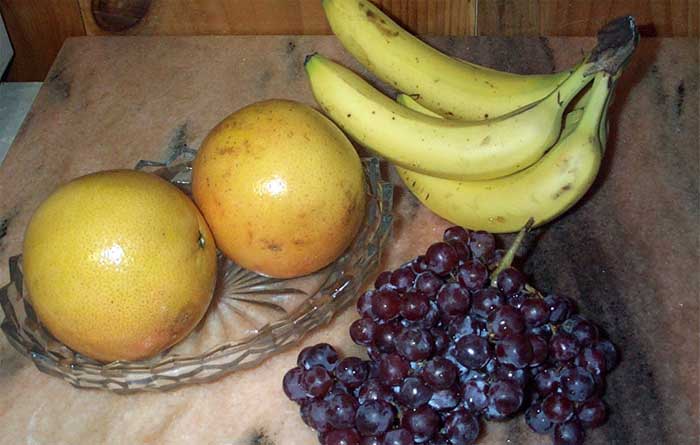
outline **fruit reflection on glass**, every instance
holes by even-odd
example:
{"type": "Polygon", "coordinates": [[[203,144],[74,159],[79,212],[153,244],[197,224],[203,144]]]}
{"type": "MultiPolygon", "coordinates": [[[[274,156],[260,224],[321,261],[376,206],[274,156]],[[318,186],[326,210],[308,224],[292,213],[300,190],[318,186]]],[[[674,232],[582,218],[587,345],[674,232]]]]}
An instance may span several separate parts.
{"type": "Polygon", "coordinates": [[[252,104],[228,116],[211,131],[202,144],[193,165],[193,196],[211,228],[219,249],[242,267],[266,275],[279,278],[295,277],[315,272],[338,258],[356,236],[364,216],[366,200],[364,175],[360,159],[346,136],[328,119],[307,105],[285,100],[269,100],[252,104]]]}
{"type": "Polygon", "coordinates": [[[182,191],[163,179],[148,173],[126,170],[115,170],[96,173],[78,178],[60,187],[43,202],[33,215],[25,234],[24,245],[24,276],[33,307],[42,323],[56,338],[77,352],[100,361],[137,360],[153,356],[184,338],[203,317],[211,300],[216,278],[216,251],[212,235],[204,219],[194,204],[182,191]]]}

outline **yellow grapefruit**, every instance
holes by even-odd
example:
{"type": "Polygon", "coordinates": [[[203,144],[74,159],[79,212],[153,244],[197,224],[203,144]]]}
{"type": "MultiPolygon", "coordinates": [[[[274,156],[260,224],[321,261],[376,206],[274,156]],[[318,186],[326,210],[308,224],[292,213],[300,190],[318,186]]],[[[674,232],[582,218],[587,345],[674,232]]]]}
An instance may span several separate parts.
{"type": "Polygon", "coordinates": [[[242,267],[273,277],[286,278],[304,275],[315,271],[334,261],[349,245],[356,235],[364,217],[366,198],[364,175],[360,159],[350,141],[331,121],[307,105],[287,100],[271,100],[252,104],[228,116],[214,128],[203,141],[193,165],[193,196],[211,228],[219,249],[242,267]]]}
{"type": "Polygon", "coordinates": [[[192,201],[172,184],[152,174],[127,170],[113,170],[83,176],[60,187],[43,202],[33,215],[26,231],[23,250],[25,281],[33,306],[40,320],[53,335],[72,349],[100,361],[135,360],[152,356],[181,340],[202,318],[210,302],[216,278],[216,250],[212,236],[205,221],[192,201]]]}

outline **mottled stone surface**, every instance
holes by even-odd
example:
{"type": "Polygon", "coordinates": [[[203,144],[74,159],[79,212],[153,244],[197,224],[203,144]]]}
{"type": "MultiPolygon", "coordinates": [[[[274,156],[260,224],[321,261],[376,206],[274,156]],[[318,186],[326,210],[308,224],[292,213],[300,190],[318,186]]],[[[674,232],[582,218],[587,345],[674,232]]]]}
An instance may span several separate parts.
{"type": "MultiPolygon", "coordinates": [[[[608,380],[608,399],[612,412],[608,425],[590,433],[588,444],[698,444],[699,392],[698,242],[699,238],[698,39],[645,39],[623,78],[611,113],[611,134],[602,173],[588,196],[565,216],[534,233],[524,267],[539,288],[569,294],[578,301],[582,312],[598,320],[623,351],[623,362],[608,380]]],[[[210,127],[233,110],[253,101],[275,97],[313,102],[302,68],[303,56],[316,50],[358,68],[333,37],[284,37],[118,38],[73,38],[65,44],[0,170],[0,219],[8,219],[7,232],[0,240],[0,283],[8,280],[7,257],[19,253],[23,231],[34,208],[59,184],[77,176],[102,169],[133,166],[139,158],[162,159],[179,143],[197,147],[210,127]]],[[[296,407],[284,398],[279,382],[301,346],[271,359],[253,370],[230,375],[215,382],[159,394],[118,395],[75,389],[55,378],[40,373],[1,338],[0,349],[0,444],[152,443],[161,444],[309,445],[317,439],[299,418],[296,407]]],[[[499,68],[522,72],[547,72],[571,64],[593,45],[592,39],[538,39],[474,38],[465,40],[433,39],[432,43],[456,55],[499,68]]],[[[397,216],[391,245],[385,254],[383,267],[390,268],[422,252],[449,225],[418,204],[405,190],[397,190],[397,216]]],[[[526,431],[522,420],[488,425],[480,444],[536,444],[549,441],[526,431]]],[[[347,309],[328,326],[307,336],[304,345],[326,340],[348,354],[362,353],[346,336],[355,312],[347,309]]]]}

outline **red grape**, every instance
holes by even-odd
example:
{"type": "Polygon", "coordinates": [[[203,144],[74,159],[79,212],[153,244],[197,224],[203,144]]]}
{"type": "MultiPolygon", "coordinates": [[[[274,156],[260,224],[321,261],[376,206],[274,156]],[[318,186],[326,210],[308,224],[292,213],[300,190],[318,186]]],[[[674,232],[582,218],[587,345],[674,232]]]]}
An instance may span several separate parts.
{"type": "Polygon", "coordinates": [[[433,298],[437,293],[444,283],[443,279],[439,277],[431,271],[426,271],[421,273],[416,277],[415,284],[416,289],[421,292],[425,294],[430,298],[433,298]]]}
{"type": "Polygon", "coordinates": [[[390,271],[384,271],[379,274],[375,280],[375,281],[374,285],[376,289],[378,289],[388,284],[390,284],[392,272],[390,271]]]}
{"type": "Polygon", "coordinates": [[[525,414],[525,419],[528,426],[535,432],[541,434],[545,434],[551,431],[555,424],[552,422],[544,415],[541,404],[538,402],[534,402],[528,409],[525,414]]]}
{"type": "Polygon", "coordinates": [[[484,287],[488,279],[488,269],[484,264],[477,260],[467,261],[457,269],[457,277],[460,284],[470,291],[475,291],[484,287]]]}
{"type": "Polygon", "coordinates": [[[401,306],[401,300],[397,291],[386,289],[384,290],[380,290],[375,293],[372,299],[372,312],[378,320],[383,320],[385,321],[390,320],[398,316],[401,306]]]}
{"type": "Polygon", "coordinates": [[[552,358],[560,362],[567,362],[575,358],[579,352],[579,347],[574,337],[562,331],[561,331],[551,337],[550,342],[549,353],[552,358]]]}
{"type": "Polygon", "coordinates": [[[457,387],[454,386],[446,389],[437,390],[433,393],[428,405],[434,409],[439,411],[450,410],[456,407],[460,402],[460,395],[457,387]]]}
{"type": "Polygon", "coordinates": [[[340,361],[335,370],[334,374],[337,380],[344,384],[347,388],[352,389],[359,387],[367,378],[369,373],[369,368],[367,363],[356,357],[349,357],[340,361]]]}
{"type": "Polygon", "coordinates": [[[426,383],[434,389],[447,389],[456,381],[458,374],[458,369],[452,362],[442,357],[436,357],[426,363],[421,375],[426,383]]]}
{"type": "Polygon", "coordinates": [[[469,243],[469,247],[472,253],[473,257],[488,259],[494,254],[496,244],[494,236],[490,233],[482,231],[471,232],[469,243]]]}
{"type": "Polygon", "coordinates": [[[502,306],[497,308],[488,315],[488,328],[492,335],[497,339],[502,339],[509,335],[522,333],[525,327],[523,318],[520,312],[516,309],[510,306],[502,306]]]}
{"type": "Polygon", "coordinates": [[[513,381],[509,380],[497,380],[489,385],[488,393],[489,401],[486,414],[489,418],[497,420],[503,419],[516,413],[522,404],[524,396],[522,388],[513,381]]]}
{"type": "Polygon", "coordinates": [[[417,408],[428,403],[432,396],[432,390],[418,377],[408,377],[403,380],[400,386],[397,396],[398,400],[403,404],[401,405],[411,408],[417,408]]]}
{"type": "Polygon", "coordinates": [[[524,275],[518,270],[512,267],[507,267],[498,274],[497,283],[499,290],[506,296],[514,295],[522,289],[526,281],[524,275]]]}
{"type": "Polygon", "coordinates": [[[506,303],[505,298],[494,288],[487,288],[483,289],[479,289],[472,294],[472,303],[471,310],[473,314],[483,318],[487,318],[490,312],[506,303]]]}
{"type": "Polygon", "coordinates": [[[586,428],[595,428],[601,425],[606,420],[606,410],[605,405],[601,399],[597,398],[593,398],[581,404],[580,404],[577,410],[577,416],[582,426],[586,428]]]}
{"type": "Polygon", "coordinates": [[[544,397],[559,390],[560,382],[560,375],[558,370],[553,367],[544,369],[534,376],[534,381],[535,389],[540,396],[540,397],[544,397]]]}
{"type": "Polygon", "coordinates": [[[413,436],[407,429],[401,428],[389,432],[384,436],[383,445],[414,445],[413,436]]]}
{"type": "Polygon", "coordinates": [[[350,336],[355,343],[364,346],[369,346],[373,344],[375,334],[377,327],[376,323],[370,317],[363,317],[353,322],[349,329],[350,336]]]}
{"type": "Polygon", "coordinates": [[[397,335],[402,331],[402,327],[399,323],[393,322],[386,323],[377,325],[374,337],[374,344],[380,352],[390,353],[395,351],[395,347],[394,342],[397,335]]]}
{"type": "Polygon", "coordinates": [[[488,407],[488,385],[484,379],[470,379],[465,382],[463,386],[463,403],[465,408],[469,411],[475,413],[479,413],[488,407]]]}
{"type": "Polygon", "coordinates": [[[491,356],[491,352],[489,344],[485,338],[473,334],[461,337],[454,346],[453,355],[458,362],[469,369],[479,369],[483,367],[491,356]]]}
{"type": "Polygon", "coordinates": [[[583,428],[577,420],[572,420],[567,423],[556,425],[554,430],[553,439],[553,445],[582,445],[584,441],[585,436],[583,428]]]}
{"type": "Polygon", "coordinates": [[[448,283],[443,285],[438,292],[437,303],[440,310],[443,315],[449,318],[465,314],[469,311],[470,299],[469,292],[457,283],[448,283]]]}
{"type": "Polygon", "coordinates": [[[453,226],[445,230],[443,234],[443,240],[446,242],[452,241],[456,241],[467,244],[470,239],[470,235],[468,230],[462,227],[458,226],[453,226]]]}
{"type": "Polygon", "coordinates": [[[517,368],[524,368],[528,366],[533,357],[532,347],[528,337],[523,334],[512,334],[499,341],[496,345],[495,354],[500,363],[511,365],[517,368]]]}
{"type": "Polygon", "coordinates": [[[448,415],[445,421],[445,435],[449,442],[454,445],[469,445],[474,444],[480,432],[479,421],[475,415],[463,409],[458,409],[448,415]]]}
{"type": "Polygon", "coordinates": [[[425,404],[424,406],[405,412],[401,420],[401,426],[411,432],[414,436],[414,440],[420,443],[427,441],[437,432],[441,425],[441,419],[437,412],[425,404]]]}
{"type": "Polygon", "coordinates": [[[301,368],[296,367],[289,370],[285,375],[283,379],[283,390],[289,399],[298,403],[308,399],[311,397],[302,386],[301,382],[304,372],[301,368]]]}
{"type": "Polygon", "coordinates": [[[338,392],[327,397],[326,401],[329,412],[329,421],[334,428],[341,429],[354,427],[356,411],[358,409],[359,405],[358,401],[351,395],[343,392],[338,392]]]}
{"type": "Polygon", "coordinates": [[[360,445],[360,437],[357,432],[353,429],[341,429],[330,431],[325,437],[325,445],[360,445]]]}
{"type": "Polygon", "coordinates": [[[404,291],[409,288],[412,287],[416,276],[415,272],[412,270],[410,266],[403,266],[393,272],[391,276],[390,283],[394,286],[396,290],[400,291],[404,291]]]}
{"type": "Polygon", "coordinates": [[[583,402],[592,396],[595,391],[595,380],[590,372],[583,368],[577,367],[563,369],[561,373],[561,387],[565,395],[574,402],[583,402]]]}
{"type": "Polygon", "coordinates": [[[386,433],[394,422],[395,414],[393,406],[388,402],[381,400],[372,400],[360,406],[357,410],[355,421],[356,427],[360,434],[364,436],[376,436],[386,433]]]}
{"type": "Polygon", "coordinates": [[[405,294],[401,304],[400,315],[407,320],[414,321],[422,319],[431,310],[430,301],[426,294],[415,290],[409,290],[405,294]]]}
{"type": "Polygon", "coordinates": [[[388,386],[395,386],[401,384],[404,378],[408,376],[410,367],[409,362],[397,354],[388,354],[383,357],[379,364],[379,378],[382,383],[388,386]]]}
{"type": "Polygon", "coordinates": [[[425,255],[426,262],[430,270],[439,275],[447,275],[457,264],[458,259],[457,254],[454,248],[448,244],[443,242],[438,242],[429,247],[425,255]]]}
{"type": "Polygon", "coordinates": [[[328,371],[332,371],[335,367],[339,359],[336,350],[330,345],[325,343],[321,343],[310,347],[304,348],[299,354],[297,362],[298,366],[307,370],[314,366],[320,366],[328,371]]]}
{"type": "Polygon", "coordinates": [[[425,330],[418,328],[407,328],[402,330],[396,337],[394,341],[397,353],[404,357],[410,361],[419,361],[429,359],[433,353],[433,343],[430,334],[425,330]]]}
{"type": "Polygon", "coordinates": [[[572,401],[562,394],[553,393],[547,396],[542,403],[542,408],[544,416],[553,423],[563,423],[571,419],[574,414],[574,409],[575,407],[572,401]]]}
{"type": "Polygon", "coordinates": [[[314,366],[309,369],[305,370],[301,378],[301,386],[310,395],[317,398],[323,397],[329,391],[333,385],[333,381],[331,375],[322,366],[314,366]]]}
{"type": "Polygon", "coordinates": [[[381,401],[393,402],[393,393],[377,379],[370,379],[360,386],[356,392],[359,403],[363,405],[370,401],[382,400],[381,401]]]}
{"type": "Polygon", "coordinates": [[[543,299],[537,298],[529,298],[523,302],[520,308],[525,324],[528,326],[534,327],[542,325],[548,321],[549,317],[549,308],[543,299]]]}

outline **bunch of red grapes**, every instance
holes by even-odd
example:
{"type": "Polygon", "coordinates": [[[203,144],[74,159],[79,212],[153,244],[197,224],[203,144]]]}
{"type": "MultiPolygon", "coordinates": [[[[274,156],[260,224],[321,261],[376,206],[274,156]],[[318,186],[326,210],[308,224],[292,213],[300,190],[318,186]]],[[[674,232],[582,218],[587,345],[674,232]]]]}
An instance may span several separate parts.
{"type": "Polygon", "coordinates": [[[549,434],[554,445],[582,445],[585,430],[601,425],[606,420],[606,408],[601,398],[604,391],[606,374],[616,366],[617,354],[612,342],[605,340],[596,324],[575,313],[574,303],[567,297],[551,294],[544,296],[527,284],[523,274],[509,265],[518,243],[507,252],[497,249],[494,235],[481,231],[471,232],[460,227],[447,228],[442,241],[431,245],[426,252],[395,270],[380,273],[373,288],[360,297],[356,306],[361,317],[349,327],[353,342],[366,347],[370,360],[350,357],[341,360],[333,347],[325,343],[303,349],[298,358],[298,366],[287,372],[282,385],[288,397],[300,405],[302,420],[317,431],[322,445],[468,445],[476,442],[484,420],[503,421],[523,412],[527,425],[536,433],[549,434]]]}

